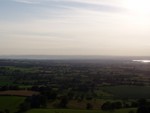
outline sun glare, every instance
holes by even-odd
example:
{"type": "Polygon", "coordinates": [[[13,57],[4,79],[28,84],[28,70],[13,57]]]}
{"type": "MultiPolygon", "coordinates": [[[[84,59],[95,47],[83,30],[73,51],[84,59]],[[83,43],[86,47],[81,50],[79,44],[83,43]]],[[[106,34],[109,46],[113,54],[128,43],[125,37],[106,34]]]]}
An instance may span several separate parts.
{"type": "Polygon", "coordinates": [[[123,0],[123,3],[124,7],[131,11],[135,13],[144,14],[150,13],[150,0],[123,0]]]}

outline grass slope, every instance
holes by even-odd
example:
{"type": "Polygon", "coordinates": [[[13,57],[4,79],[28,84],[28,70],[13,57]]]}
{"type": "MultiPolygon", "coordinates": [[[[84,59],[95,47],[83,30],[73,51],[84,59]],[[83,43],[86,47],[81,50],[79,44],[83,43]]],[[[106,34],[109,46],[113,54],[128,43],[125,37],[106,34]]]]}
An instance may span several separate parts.
{"type": "Polygon", "coordinates": [[[9,113],[15,113],[13,112],[17,111],[19,105],[24,101],[25,97],[21,97],[11,96],[0,96],[0,111],[5,111],[3,110],[7,109],[11,112],[9,113]]]}
{"type": "Polygon", "coordinates": [[[136,109],[132,108],[128,109],[122,109],[118,110],[111,112],[113,111],[108,111],[94,110],[79,110],[65,109],[33,109],[27,112],[28,113],[129,113],[127,112],[134,110],[132,111],[136,111],[136,109]]]}

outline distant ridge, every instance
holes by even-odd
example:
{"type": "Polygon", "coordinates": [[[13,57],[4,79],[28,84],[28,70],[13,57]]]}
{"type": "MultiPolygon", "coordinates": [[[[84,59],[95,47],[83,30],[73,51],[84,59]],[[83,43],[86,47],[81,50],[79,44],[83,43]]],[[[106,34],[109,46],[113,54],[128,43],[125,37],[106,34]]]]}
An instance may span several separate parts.
{"type": "Polygon", "coordinates": [[[147,59],[147,60],[149,59],[150,61],[150,56],[110,56],[94,55],[2,55],[1,54],[0,59],[38,59],[36,60],[40,59],[43,60],[41,59],[46,60],[71,60],[75,59],[80,60],[85,60],[83,59],[88,60],[92,59],[90,60],[99,59],[105,59],[120,60],[130,60],[139,59],[143,60],[147,59]]]}

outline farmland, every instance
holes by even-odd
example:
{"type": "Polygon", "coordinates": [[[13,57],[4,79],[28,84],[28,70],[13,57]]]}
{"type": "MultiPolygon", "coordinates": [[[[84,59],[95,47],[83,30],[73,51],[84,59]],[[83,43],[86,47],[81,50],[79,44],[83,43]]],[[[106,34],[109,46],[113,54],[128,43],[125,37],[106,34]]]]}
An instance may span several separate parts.
{"type": "Polygon", "coordinates": [[[63,113],[72,112],[76,113],[77,112],[96,113],[98,112],[103,113],[107,113],[110,111],[115,111],[115,113],[128,113],[128,110],[134,109],[134,113],[140,107],[141,103],[145,105],[149,105],[150,101],[150,64],[148,63],[133,62],[129,59],[117,59],[85,60],[11,60],[0,60],[0,93],[1,101],[0,110],[4,111],[5,109],[9,109],[12,113],[16,112],[20,113],[25,112],[29,113],[40,112],[45,113],[50,112],[59,112],[63,113]],[[7,103],[2,105],[3,101],[11,99],[13,98],[21,98],[16,102],[15,100],[11,103],[12,102],[7,101],[7,103]],[[16,103],[10,109],[8,106],[13,103],[14,102],[16,103]]]}

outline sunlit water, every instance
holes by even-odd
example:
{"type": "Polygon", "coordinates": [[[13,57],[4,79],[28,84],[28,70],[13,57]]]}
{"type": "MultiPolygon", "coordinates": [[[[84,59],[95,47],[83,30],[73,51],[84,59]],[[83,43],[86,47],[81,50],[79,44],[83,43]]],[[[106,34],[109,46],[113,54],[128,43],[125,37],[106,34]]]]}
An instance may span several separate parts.
{"type": "Polygon", "coordinates": [[[131,61],[137,62],[146,63],[150,63],[150,60],[133,60],[131,61]]]}

